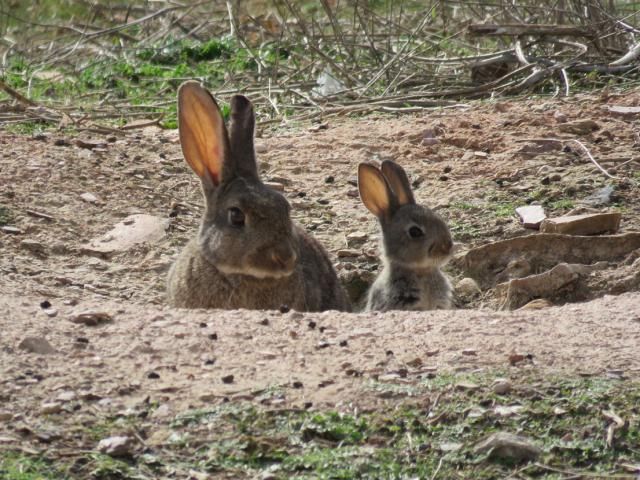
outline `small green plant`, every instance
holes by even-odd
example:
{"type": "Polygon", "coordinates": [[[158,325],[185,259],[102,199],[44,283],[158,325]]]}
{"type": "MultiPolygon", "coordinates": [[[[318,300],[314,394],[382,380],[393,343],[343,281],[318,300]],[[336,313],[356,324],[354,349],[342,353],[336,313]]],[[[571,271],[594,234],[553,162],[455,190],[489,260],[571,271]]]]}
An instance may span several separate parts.
{"type": "Polygon", "coordinates": [[[59,470],[40,457],[4,451],[0,456],[0,478],[4,480],[62,480],[68,477],[59,470]]]}
{"type": "Polygon", "coordinates": [[[490,206],[495,216],[499,218],[504,218],[513,216],[515,212],[515,205],[511,203],[500,203],[490,206]]]}
{"type": "Polygon", "coordinates": [[[551,202],[549,205],[550,208],[554,210],[568,210],[574,208],[574,203],[572,200],[566,199],[561,199],[551,202]]]}
{"type": "Polygon", "coordinates": [[[0,206],[0,226],[3,226],[8,224],[13,220],[13,216],[11,212],[8,208],[1,205],[0,206]]]}

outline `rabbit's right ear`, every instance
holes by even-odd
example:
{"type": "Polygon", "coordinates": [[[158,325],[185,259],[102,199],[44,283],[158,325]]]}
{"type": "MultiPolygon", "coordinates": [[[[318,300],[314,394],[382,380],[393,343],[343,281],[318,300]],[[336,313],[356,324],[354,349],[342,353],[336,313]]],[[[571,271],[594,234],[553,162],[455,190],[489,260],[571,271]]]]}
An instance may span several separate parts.
{"type": "Polygon", "coordinates": [[[369,211],[379,218],[383,218],[388,217],[393,201],[390,190],[386,180],[378,168],[373,165],[365,163],[360,163],[358,167],[358,187],[361,199],[363,203],[369,211]]]}
{"type": "Polygon", "coordinates": [[[382,173],[387,180],[394,193],[399,205],[412,204],[416,204],[409,180],[405,171],[400,165],[390,160],[386,160],[382,162],[381,169],[382,173]]]}
{"type": "Polygon", "coordinates": [[[185,159],[197,175],[206,183],[213,182],[213,186],[217,186],[221,180],[223,163],[229,149],[229,142],[227,133],[221,113],[212,95],[196,81],[187,81],[180,86],[178,92],[178,118],[180,142],[185,159]]]}

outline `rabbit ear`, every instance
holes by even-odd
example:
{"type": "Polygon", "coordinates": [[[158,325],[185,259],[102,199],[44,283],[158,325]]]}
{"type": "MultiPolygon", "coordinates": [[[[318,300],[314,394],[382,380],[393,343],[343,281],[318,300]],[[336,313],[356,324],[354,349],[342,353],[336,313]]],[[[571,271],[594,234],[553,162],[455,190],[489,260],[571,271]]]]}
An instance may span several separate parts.
{"type": "Polygon", "coordinates": [[[244,177],[251,177],[257,179],[258,175],[254,144],[255,119],[253,107],[250,101],[247,97],[240,95],[235,95],[231,100],[231,110],[230,141],[232,154],[229,159],[228,166],[236,175],[244,177]]]}
{"type": "Polygon", "coordinates": [[[411,204],[415,204],[415,200],[412,191],[410,183],[405,171],[399,164],[389,160],[384,160],[381,166],[382,173],[387,180],[394,193],[399,205],[411,204]]]}
{"type": "Polygon", "coordinates": [[[378,168],[370,164],[364,163],[360,163],[358,167],[358,186],[361,200],[370,212],[379,218],[387,217],[395,200],[391,197],[391,192],[386,180],[378,168]]]}
{"type": "Polygon", "coordinates": [[[184,157],[187,162],[204,183],[211,182],[216,186],[221,182],[222,166],[229,150],[227,133],[221,113],[212,95],[196,81],[189,81],[182,84],[178,91],[178,117],[180,141],[184,157]]]}

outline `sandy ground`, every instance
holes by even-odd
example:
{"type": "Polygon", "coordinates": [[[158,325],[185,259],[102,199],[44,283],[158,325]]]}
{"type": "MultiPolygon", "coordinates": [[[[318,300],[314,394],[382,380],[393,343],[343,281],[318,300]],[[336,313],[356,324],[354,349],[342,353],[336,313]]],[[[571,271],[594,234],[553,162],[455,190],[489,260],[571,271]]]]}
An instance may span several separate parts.
{"type": "MultiPolygon", "coordinates": [[[[31,137],[0,131],[0,204],[4,227],[0,235],[0,325],[1,331],[0,374],[2,407],[11,412],[31,412],[60,395],[113,399],[103,405],[110,409],[147,397],[162,398],[175,410],[230,398],[255,398],[261,401],[316,405],[384,401],[389,393],[377,394],[371,383],[376,380],[402,386],[440,372],[496,367],[511,372],[538,367],[550,372],[639,377],[640,297],[636,282],[628,282],[620,295],[534,311],[493,312],[490,292],[465,305],[479,308],[447,312],[361,314],[227,311],[174,311],[163,305],[167,267],[197,227],[202,204],[197,180],[182,160],[176,132],[147,129],[122,135],[81,132],[74,136],[53,132],[31,137]],[[155,241],[104,254],[88,245],[131,214],[149,214],[170,225],[155,241]],[[108,313],[113,321],[93,327],[70,322],[71,314],[85,311],[108,313]],[[27,337],[45,338],[56,352],[46,355],[32,354],[18,345],[27,337]],[[526,357],[512,366],[508,359],[513,353],[526,357]]],[[[408,169],[418,200],[435,208],[449,222],[455,239],[464,249],[532,232],[523,229],[513,214],[513,206],[536,200],[548,201],[550,214],[616,209],[623,213],[622,233],[640,230],[636,117],[609,112],[611,105],[638,106],[640,96],[633,92],[625,95],[578,96],[568,100],[514,100],[480,103],[411,116],[335,119],[313,127],[294,125],[275,131],[263,130],[257,141],[263,179],[283,184],[295,218],[326,246],[341,276],[371,279],[378,267],[376,223],[359,201],[355,181],[356,163],[394,158],[408,169]],[[606,179],[578,148],[563,148],[562,143],[539,141],[548,138],[579,139],[616,179],[606,179]],[[609,183],[615,186],[615,196],[607,206],[589,207],[588,197],[609,183]],[[365,239],[356,245],[346,237],[362,231],[365,239]]],[[[636,256],[605,265],[609,276],[621,265],[638,277],[636,256]]],[[[611,292],[602,280],[587,296],[600,297],[611,292]]],[[[465,274],[451,265],[447,271],[455,282],[465,274]]]]}
{"type": "Polygon", "coordinates": [[[420,384],[420,379],[437,374],[498,369],[513,377],[532,369],[543,372],[588,375],[606,375],[640,379],[640,293],[630,293],[583,303],[549,308],[543,311],[503,313],[484,311],[395,312],[384,314],[344,314],[333,311],[315,314],[245,311],[191,311],[112,302],[85,302],[80,310],[107,313],[112,321],[93,327],[70,322],[79,307],[62,306],[56,318],[49,318],[34,299],[3,298],[2,302],[2,348],[0,359],[4,408],[16,413],[37,414],[43,403],[54,401],[67,391],[81,398],[110,399],[109,408],[118,408],[149,396],[177,412],[230,399],[253,399],[303,407],[308,401],[317,407],[339,407],[354,403],[367,405],[390,398],[389,391],[379,391],[380,384],[401,387],[420,384]],[[55,351],[45,355],[30,354],[18,346],[27,337],[46,338],[55,351]],[[273,390],[279,392],[273,397],[264,394],[273,390]]]}

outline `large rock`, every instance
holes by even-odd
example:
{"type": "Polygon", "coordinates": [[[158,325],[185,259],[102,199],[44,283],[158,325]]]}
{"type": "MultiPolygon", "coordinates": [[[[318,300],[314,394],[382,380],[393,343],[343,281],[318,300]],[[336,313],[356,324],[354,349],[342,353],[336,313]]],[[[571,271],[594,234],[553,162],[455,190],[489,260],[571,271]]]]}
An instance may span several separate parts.
{"type": "Polygon", "coordinates": [[[482,441],[478,443],[474,449],[476,453],[486,453],[490,459],[517,462],[536,460],[541,454],[542,450],[526,437],[506,432],[497,432],[490,435],[482,441]]]}
{"type": "Polygon", "coordinates": [[[610,212],[612,213],[589,214],[569,216],[545,219],[540,226],[540,231],[544,233],[556,233],[572,235],[591,235],[609,232],[616,233],[619,228],[621,217],[620,212],[610,212]]]}
{"type": "Polygon", "coordinates": [[[508,282],[496,285],[496,291],[497,295],[503,298],[502,304],[503,308],[512,309],[517,309],[528,303],[532,298],[552,296],[557,294],[562,288],[576,281],[581,274],[587,274],[590,270],[588,266],[562,263],[549,270],[542,273],[522,278],[513,279],[508,282]]]}
{"type": "Polygon", "coordinates": [[[114,228],[103,236],[95,238],[85,247],[86,251],[105,254],[109,253],[125,251],[138,244],[145,243],[156,243],[165,237],[169,220],[145,214],[136,214],[128,217],[114,226],[114,228]]]}
{"type": "Polygon", "coordinates": [[[501,272],[513,262],[529,264],[528,272],[548,270],[561,263],[591,264],[601,261],[612,261],[620,259],[640,247],[640,232],[630,232],[622,235],[596,236],[592,237],[542,233],[503,240],[471,249],[462,257],[454,259],[454,263],[468,275],[475,279],[483,289],[491,288],[498,282],[507,279],[499,279],[495,272],[501,272]]]}

